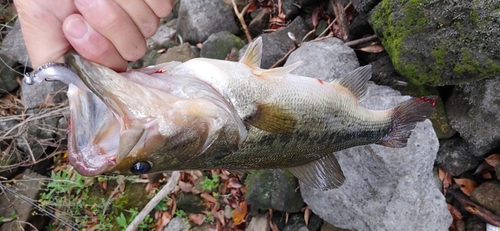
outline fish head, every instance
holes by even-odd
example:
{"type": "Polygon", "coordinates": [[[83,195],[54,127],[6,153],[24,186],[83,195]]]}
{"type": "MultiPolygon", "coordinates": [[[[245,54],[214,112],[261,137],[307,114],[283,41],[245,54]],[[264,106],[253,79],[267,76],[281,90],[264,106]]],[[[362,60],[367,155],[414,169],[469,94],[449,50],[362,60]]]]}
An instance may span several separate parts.
{"type": "Polygon", "coordinates": [[[163,78],[167,74],[152,72],[148,69],[118,73],[110,69],[84,59],[78,55],[70,53],[66,57],[66,61],[74,70],[79,77],[74,84],[69,84],[68,95],[70,106],[70,116],[68,132],[68,146],[69,160],[80,174],[88,176],[103,174],[138,174],[183,168],[181,163],[205,152],[215,142],[221,139],[231,139],[223,142],[230,146],[238,145],[246,135],[246,127],[236,113],[217,92],[201,81],[190,76],[174,75],[163,78]]]}

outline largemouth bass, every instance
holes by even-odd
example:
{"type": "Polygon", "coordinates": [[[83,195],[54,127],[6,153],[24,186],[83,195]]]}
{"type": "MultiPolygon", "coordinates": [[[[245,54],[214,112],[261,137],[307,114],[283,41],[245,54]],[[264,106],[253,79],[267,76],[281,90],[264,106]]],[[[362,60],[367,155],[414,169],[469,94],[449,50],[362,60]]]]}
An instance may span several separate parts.
{"type": "Polygon", "coordinates": [[[68,144],[69,160],[81,175],[96,175],[105,173],[124,174],[139,174],[169,170],[225,168],[237,170],[275,168],[287,169],[300,180],[316,188],[325,189],[336,188],[344,182],[344,176],[333,152],[355,146],[375,143],[396,148],[404,147],[416,123],[427,119],[433,111],[436,101],[434,96],[411,99],[392,109],[377,111],[364,108],[358,105],[358,101],[364,97],[371,74],[371,66],[360,67],[342,78],[330,83],[318,79],[290,74],[300,63],[268,70],[260,68],[263,41],[259,38],[250,44],[242,59],[238,62],[199,58],[182,63],[172,62],[120,73],[86,60],[75,53],[66,54],[66,64],[47,64],[25,77],[25,83],[31,83],[44,80],[59,80],[69,84],[68,95],[70,106],[70,116],[68,132],[68,144]]]}

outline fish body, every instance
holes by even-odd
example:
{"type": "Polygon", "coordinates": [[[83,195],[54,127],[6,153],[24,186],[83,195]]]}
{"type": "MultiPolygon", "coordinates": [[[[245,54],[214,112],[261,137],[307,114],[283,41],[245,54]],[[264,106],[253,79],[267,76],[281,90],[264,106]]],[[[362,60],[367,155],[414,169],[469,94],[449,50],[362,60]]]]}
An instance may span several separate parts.
{"type": "Polygon", "coordinates": [[[223,168],[236,170],[274,168],[287,169],[301,180],[317,188],[328,189],[340,186],[345,178],[333,152],[355,146],[376,143],[391,147],[404,147],[409,136],[416,123],[429,117],[435,105],[435,97],[414,98],[392,109],[380,111],[366,109],[357,104],[366,94],[366,83],[372,74],[369,66],[358,68],[346,76],[331,83],[290,73],[299,63],[284,67],[266,70],[259,67],[262,49],[261,38],[250,44],[240,63],[202,58],[193,59],[183,63],[171,62],[119,74],[109,69],[88,61],[74,53],[67,55],[66,61],[76,73],[69,77],[68,70],[60,66],[43,68],[33,73],[31,78],[66,81],[70,86],[68,92],[71,113],[68,143],[70,161],[82,175],[95,175],[105,173],[129,174],[171,170],[223,168]]]}

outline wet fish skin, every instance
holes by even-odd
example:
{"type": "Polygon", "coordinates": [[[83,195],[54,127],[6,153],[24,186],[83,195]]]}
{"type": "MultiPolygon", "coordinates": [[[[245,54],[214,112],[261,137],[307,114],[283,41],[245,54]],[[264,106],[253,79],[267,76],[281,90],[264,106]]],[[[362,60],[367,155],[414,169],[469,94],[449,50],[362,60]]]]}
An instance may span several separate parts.
{"type": "Polygon", "coordinates": [[[257,40],[250,45],[240,63],[200,58],[181,63],[167,63],[119,74],[109,69],[88,61],[73,53],[66,56],[67,63],[76,71],[77,77],[61,77],[63,81],[71,82],[68,94],[72,106],[69,139],[69,156],[72,163],[79,172],[85,175],[112,173],[126,174],[170,170],[224,168],[237,170],[244,169],[283,168],[289,170],[301,180],[317,188],[328,189],[340,186],[344,180],[343,172],[332,152],[355,146],[376,143],[391,147],[404,147],[409,136],[416,123],[429,117],[435,105],[435,97],[414,98],[393,109],[381,111],[370,110],[359,106],[358,102],[366,94],[366,83],[372,74],[369,66],[361,67],[344,77],[331,83],[327,83],[317,79],[289,74],[299,64],[267,70],[260,69],[261,39],[257,40]]]}

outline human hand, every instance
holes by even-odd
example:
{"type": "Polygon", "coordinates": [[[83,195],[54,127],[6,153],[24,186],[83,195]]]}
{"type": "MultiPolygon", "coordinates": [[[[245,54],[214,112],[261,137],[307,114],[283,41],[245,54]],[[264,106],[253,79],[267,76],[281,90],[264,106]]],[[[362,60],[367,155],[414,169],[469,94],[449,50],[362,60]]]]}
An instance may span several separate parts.
{"type": "Polygon", "coordinates": [[[92,61],[111,68],[117,71],[124,71],[127,67],[127,61],[134,61],[142,57],[146,51],[146,38],[155,34],[159,24],[159,19],[168,15],[171,11],[175,0],[52,0],[48,1],[32,0],[14,0],[21,25],[23,35],[33,67],[35,68],[48,62],[64,62],[64,55],[72,47],[82,56],[92,61]]]}

